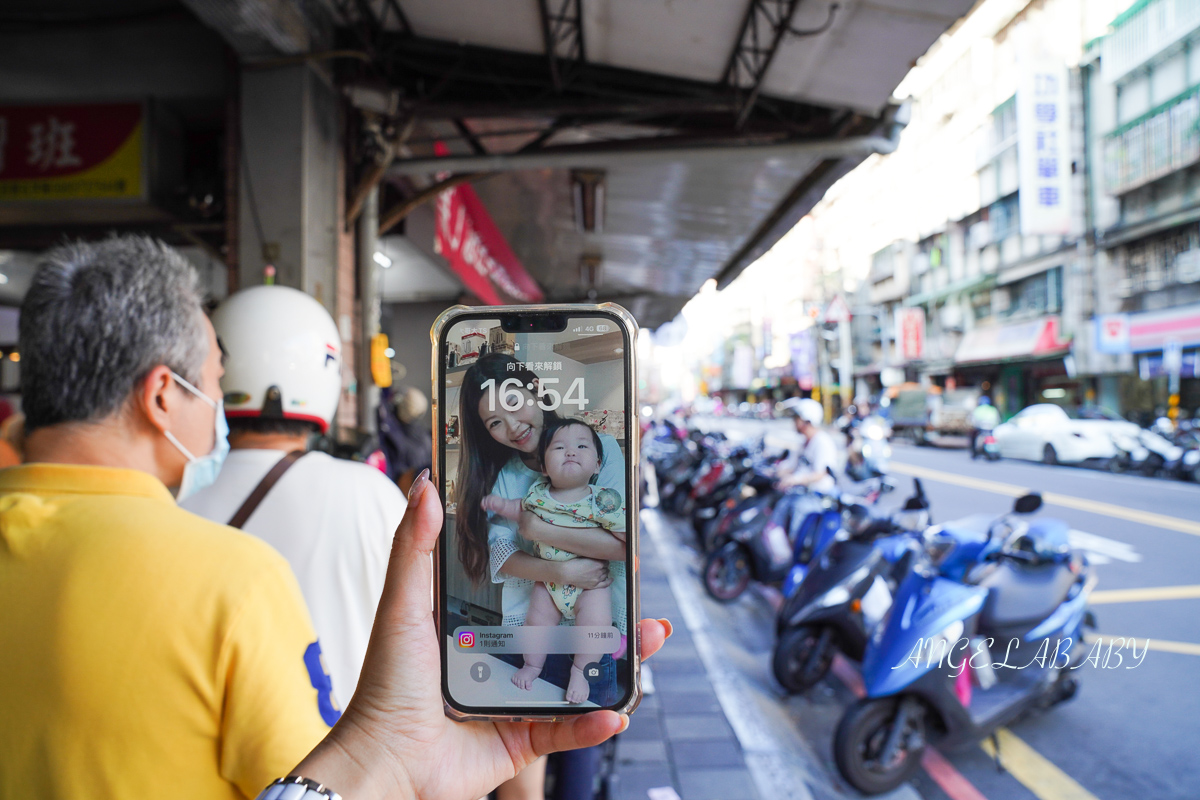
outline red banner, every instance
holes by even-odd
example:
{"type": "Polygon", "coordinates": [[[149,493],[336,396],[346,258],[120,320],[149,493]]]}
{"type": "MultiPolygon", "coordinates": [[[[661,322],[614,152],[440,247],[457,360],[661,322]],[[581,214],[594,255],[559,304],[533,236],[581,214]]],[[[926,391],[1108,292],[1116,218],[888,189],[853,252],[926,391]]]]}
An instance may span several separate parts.
{"type": "Polygon", "coordinates": [[[142,160],[143,106],[139,103],[64,105],[0,106],[0,200],[28,200],[138,197],[142,194],[142,160]]]}
{"type": "Polygon", "coordinates": [[[899,353],[902,360],[906,361],[918,361],[924,359],[925,321],[925,312],[921,307],[897,309],[896,314],[897,339],[899,353]]]}
{"type": "MultiPolygon", "coordinates": [[[[540,302],[544,296],[536,282],[527,272],[508,245],[473,188],[467,183],[440,193],[436,203],[436,247],[470,292],[488,305],[500,305],[513,302],[527,304],[540,302]]],[[[437,155],[448,155],[448,150],[440,141],[435,147],[437,155]]]]}

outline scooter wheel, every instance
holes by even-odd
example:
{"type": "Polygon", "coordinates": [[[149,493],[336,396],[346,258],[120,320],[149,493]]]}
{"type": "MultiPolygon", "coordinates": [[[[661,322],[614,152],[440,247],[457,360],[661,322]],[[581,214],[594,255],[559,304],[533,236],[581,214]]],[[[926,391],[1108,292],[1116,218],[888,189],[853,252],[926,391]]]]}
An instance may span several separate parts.
{"type": "Polygon", "coordinates": [[[774,651],[772,665],[775,678],[790,695],[806,691],[814,685],[828,672],[837,649],[832,637],[823,637],[821,627],[803,626],[786,632],[777,642],[774,651]]]}
{"type": "Polygon", "coordinates": [[[715,600],[725,603],[733,601],[745,591],[751,581],[751,566],[750,557],[740,545],[734,542],[730,542],[709,554],[705,561],[703,575],[706,592],[715,600]]]}
{"type": "Polygon", "coordinates": [[[910,715],[893,758],[885,763],[883,758],[887,743],[897,716],[899,705],[895,698],[863,699],[849,708],[838,725],[834,742],[834,756],[839,772],[847,782],[865,794],[879,794],[893,790],[911,776],[919,766],[925,745],[925,723],[923,714],[910,715]]]}
{"type": "Polygon", "coordinates": [[[1000,460],[1000,454],[997,450],[993,452],[989,452],[985,454],[988,461],[996,462],[1000,460]]]}

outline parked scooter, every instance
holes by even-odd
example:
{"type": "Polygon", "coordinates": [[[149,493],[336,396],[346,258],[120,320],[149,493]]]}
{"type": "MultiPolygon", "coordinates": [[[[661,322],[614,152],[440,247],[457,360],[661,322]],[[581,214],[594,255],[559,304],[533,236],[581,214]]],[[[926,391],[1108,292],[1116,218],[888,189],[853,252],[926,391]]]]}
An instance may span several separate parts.
{"type": "MultiPolygon", "coordinates": [[[[753,580],[762,583],[784,583],[798,564],[805,565],[830,543],[840,524],[842,509],[838,494],[826,495],[799,489],[767,496],[762,503],[749,504],[727,533],[720,533],[704,564],[702,578],[708,595],[722,602],[729,602],[740,596],[753,580]],[[813,511],[824,521],[813,524],[813,511]]],[[[867,488],[865,497],[859,499],[864,504],[874,504],[882,493],[892,487],[876,478],[867,488]]]]}
{"type": "Polygon", "coordinates": [[[930,529],[908,575],[902,580],[886,620],[874,632],[864,654],[862,674],[867,696],[846,711],[835,734],[834,755],[840,774],[863,793],[876,794],[894,789],[918,768],[927,742],[953,748],[978,741],[1031,709],[1045,708],[1074,696],[1078,686],[1071,668],[1081,662],[1082,627],[1095,625],[1086,605],[1096,580],[1085,559],[1070,550],[1067,524],[1056,520],[1027,521],[1024,517],[1041,507],[1040,494],[1018,498],[1011,513],[980,530],[972,525],[949,524],[930,529]]]}
{"type": "MultiPolygon", "coordinates": [[[[914,493],[895,514],[876,515],[863,505],[853,505],[846,513],[846,523],[832,542],[820,548],[806,575],[798,557],[789,582],[798,571],[802,578],[791,591],[787,581],[784,587],[785,601],[778,614],[776,643],[772,661],[775,678],[789,694],[808,690],[825,675],[838,651],[857,661],[861,659],[871,632],[889,608],[899,580],[907,573],[913,552],[920,547],[920,534],[930,523],[929,504],[919,479],[914,479],[914,493]]],[[[815,523],[823,529],[830,523],[823,514],[812,514],[815,523]]]]}

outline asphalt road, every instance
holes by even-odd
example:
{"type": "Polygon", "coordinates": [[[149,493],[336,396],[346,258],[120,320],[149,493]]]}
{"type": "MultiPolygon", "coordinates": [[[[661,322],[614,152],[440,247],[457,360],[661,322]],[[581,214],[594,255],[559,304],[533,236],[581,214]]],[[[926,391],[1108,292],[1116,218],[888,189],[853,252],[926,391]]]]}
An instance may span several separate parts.
{"type": "MultiPolygon", "coordinates": [[[[1110,656],[1108,669],[1087,667],[1080,671],[1081,690],[1074,700],[1013,724],[1001,742],[1002,771],[981,747],[947,755],[951,770],[935,778],[922,771],[912,785],[927,800],[1128,800],[1194,800],[1200,796],[1200,619],[1200,485],[1006,460],[994,463],[970,460],[965,451],[896,445],[892,472],[899,489],[883,503],[899,504],[909,492],[912,473],[921,476],[938,523],[979,512],[1003,514],[1023,487],[1041,491],[1049,500],[1039,514],[1061,518],[1086,535],[1076,539],[1089,553],[1099,577],[1094,606],[1101,636],[1136,637],[1141,662],[1134,662],[1127,647],[1120,665],[1110,656]],[[1111,592],[1164,588],[1163,592],[1111,592]],[[955,784],[955,771],[968,785],[955,784]]],[[[792,749],[816,764],[818,794],[847,792],[832,765],[831,738],[844,708],[854,697],[843,681],[831,677],[804,696],[786,698],[768,677],[773,615],[771,591],[750,593],[731,606],[709,608],[714,639],[726,639],[745,655],[736,660],[745,680],[767,692],[769,685],[786,713],[788,730],[776,730],[792,749]]],[[[787,423],[732,420],[716,423],[733,435],[762,436],[781,447],[796,441],[787,423]]],[[[677,525],[681,542],[688,535],[677,525]]]]}

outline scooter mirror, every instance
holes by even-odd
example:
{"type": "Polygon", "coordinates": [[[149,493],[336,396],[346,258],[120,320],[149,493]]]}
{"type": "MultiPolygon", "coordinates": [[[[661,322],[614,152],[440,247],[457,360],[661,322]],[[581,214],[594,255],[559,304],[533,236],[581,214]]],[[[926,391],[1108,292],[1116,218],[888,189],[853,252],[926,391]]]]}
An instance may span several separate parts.
{"type": "Polygon", "coordinates": [[[1014,513],[1021,514],[1029,514],[1038,510],[1043,505],[1042,496],[1038,493],[1030,493],[1018,498],[1015,502],[1013,507],[1014,513]]]}

